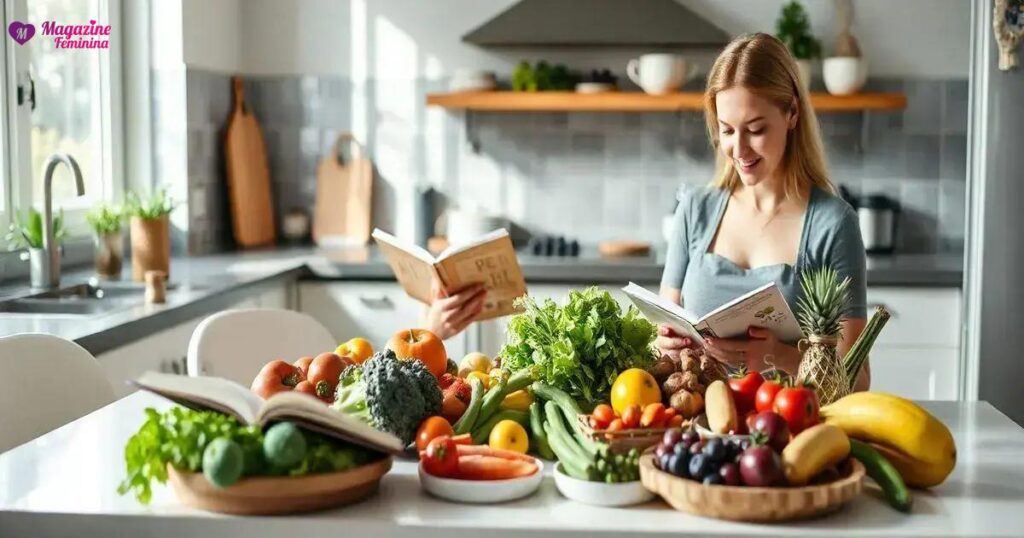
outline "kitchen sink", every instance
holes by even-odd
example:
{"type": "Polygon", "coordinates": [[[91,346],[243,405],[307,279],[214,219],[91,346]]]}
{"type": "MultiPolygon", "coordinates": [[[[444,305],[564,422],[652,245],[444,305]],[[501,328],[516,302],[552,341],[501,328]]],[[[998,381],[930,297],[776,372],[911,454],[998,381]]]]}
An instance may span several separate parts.
{"type": "Polygon", "coordinates": [[[21,297],[0,301],[0,313],[19,314],[81,315],[95,315],[126,308],[143,303],[144,287],[137,284],[122,284],[100,285],[93,283],[84,283],[53,290],[40,292],[21,297]]]}
{"type": "Polygon", "coordinates": [[[91,299],[76,301],[65,301],[49,299],[39,299],[25,298],[9,300],[0,303],[0,313],[19,314],[82,315],[90,315],[103,313],[127,306],[124,302],[106,301],[91,299]]]}

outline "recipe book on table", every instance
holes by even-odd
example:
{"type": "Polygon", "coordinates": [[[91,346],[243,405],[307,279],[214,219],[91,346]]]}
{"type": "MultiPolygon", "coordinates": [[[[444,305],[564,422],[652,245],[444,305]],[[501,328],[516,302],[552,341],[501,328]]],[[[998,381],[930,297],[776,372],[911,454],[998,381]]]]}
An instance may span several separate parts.
{"type": "Polygon", "coordinates": [[[314,431],[371,449],[393,454],[402,454],[405,448],[399,438],[389,433],[377,430],[356,419],[332,409],[323,402],[307,394],[292,392],[277,393],[267,400],[263,400],[248,388],[229,380],[216,377],[197,377],[148,371],[131,383],[140,388],[154,393],[190,408],[217,411],[234,417],[244,424],[263,426],[270,422],[287,420],[314,431]]]}
{"type": "Polygon", "coordinates": [[[718,338],[734,338],[747,335],[748,326],[756,326],[771,330],[781,342],[793,342],[803,337],[803,333],[785,298],[775,282],[768,283],[721,306],[701,317],[647,289],[631,282],[623,290],[645,317],[653,323],[668,325],[682,335],[688,336],[703,346],[705,337],[718,338]]]}
{"type": "Polygon", "coordinates": [[[526,294],[526,283],[508,232],[504,229],[495,230],[464,244],[451,246],[434,257],[426,250],[414,244],[400,240],[387,232],[375,228],[372,234],[402,287],[409,296],[429,305],[432,300],[432,280],[437,278],[445,292],[452,294],[473,284],[483,283],[487,291],[483,311],[474,319],[484,320],[516,313],[512,302],[517,298],[526,294]]]}

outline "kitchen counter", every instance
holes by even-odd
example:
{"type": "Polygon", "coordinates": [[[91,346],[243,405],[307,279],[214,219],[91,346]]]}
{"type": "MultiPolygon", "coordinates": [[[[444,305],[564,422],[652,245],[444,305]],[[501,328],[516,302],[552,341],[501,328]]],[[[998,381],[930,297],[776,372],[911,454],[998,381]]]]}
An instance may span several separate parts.
{"type": "MultiPolygon", "coordinates": [[[[229,253],[173,259],[169,282],[177,288],[168,292],[167,303],[162,305],[138,305],[94,316],[73,316],[46,314],[0,314],[0,336],[29,332],[43,332],[74,340],[96,355],[202,315],[220,310],[244,298],[253,287],[276,282],[281,283],[304,279],[347,280],[393,280],[393,273],[376,248],[321,249],[299,247],[229,253]]],[[[554,258],[520,255],[520,264],[529,283],[623,284],[630,280],[643,284],[658,284],[663,267],[663,253],[634,258],[604,259],[585,249],[579,258],[554,258]]],[[[962,279],[961,258],[952,256],[901,256],[868,258],[868,280],[870,286],[929,286],[958,287],[962,279]]],[[[92,274],[90,269],[66,272],[61,282],[64,286],[85,282],[92,274]]],[[[0,300],[28,293],[23,282],[0,287],[0,300]]],[[[125,279],[131,274],[126,266],[125,279]]]]}
{"type": "Polygon", "coordinates": [[[876,486],[868,480],[864,494],[836,514],[809,521],[767,525],[735,523],[678,513],[659,500],[631,508],[596,508],[567,500],[558,494],[551,477],[546,477],[536,495],[515,502],[493,505],[463,505],[431,498],[420,490],[414,462],[398,461],[391,472],[383,478],[379,492],[362,503],[318,513],[281,517],[233,517],[193,510],[178,503],[169,487],[156,486],[151,506],[141,506],[131,497],[119,497],[115,490],[124,473],[123,446],[143,421],[145,407],[167,408],[170,403],[154,395],[138,392],[31,442],[0,455],[0,536],[147,536],[152,537],[211,536],[255,538],[281,536],[489,537],[550,536],[832,536],[856,534],[862,536],[1020,536],[1024,526],[1024,462],[1024,430],[985,402],[924,402],[924,406],[950,427],[958,446],[958,466],[944,483],[930,492],[915,492],[912,514],[901,514],[884,503],[876,486]]]}

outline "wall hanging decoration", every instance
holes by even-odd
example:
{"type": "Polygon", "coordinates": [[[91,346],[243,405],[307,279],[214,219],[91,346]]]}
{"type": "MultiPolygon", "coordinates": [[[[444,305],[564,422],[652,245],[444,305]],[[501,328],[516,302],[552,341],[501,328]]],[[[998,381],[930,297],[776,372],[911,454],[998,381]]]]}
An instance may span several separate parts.
{"type": "Polygon", "coordinates": [[[1017,48],[1024,39],[1024,0],[995,0],[993,18],[993,29],[999,48],[999,70],[1008,71],[1018,66],[1017,48]]]}

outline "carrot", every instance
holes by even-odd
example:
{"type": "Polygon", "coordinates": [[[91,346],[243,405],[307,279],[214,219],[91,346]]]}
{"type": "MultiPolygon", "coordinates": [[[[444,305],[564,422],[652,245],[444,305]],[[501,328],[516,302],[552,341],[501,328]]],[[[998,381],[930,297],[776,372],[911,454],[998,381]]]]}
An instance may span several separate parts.
{"type": "Polygon", "coordinates": [[[451,436],[453,441],[456,445],[468,445],[472,444],[472,436],[469,432],[465,434],[451,436]]]}
{"type": "Polygon", "coordinates": [[[469,480],[503,480],[523,477],[531,475],[538,471],[536,464],[515,460],[511,460],[493,456],[475,455],[459,455],[459,465],[458,478],[469,480]]]}
{"type": "Polygon", "coordinates": [[[460,457],[473,455],[478,456],[484,456],[495,457],[503,459],[519,461],[530,463],[536,463],[533,457],[510,450],[498,449],[492,448],[486,445],[460,445],[457,446],[457,450],[460,457]]]}

